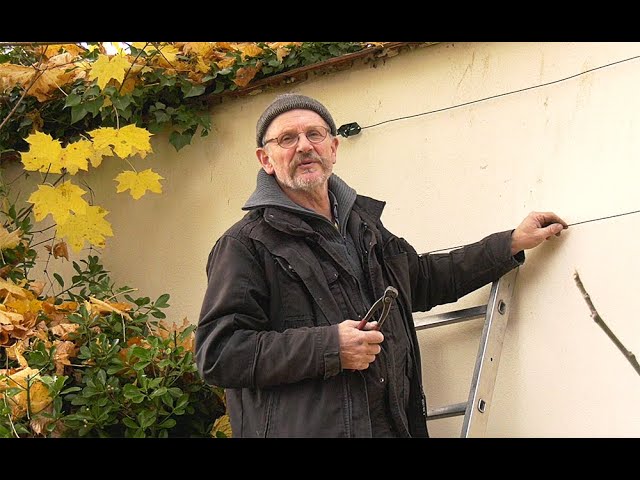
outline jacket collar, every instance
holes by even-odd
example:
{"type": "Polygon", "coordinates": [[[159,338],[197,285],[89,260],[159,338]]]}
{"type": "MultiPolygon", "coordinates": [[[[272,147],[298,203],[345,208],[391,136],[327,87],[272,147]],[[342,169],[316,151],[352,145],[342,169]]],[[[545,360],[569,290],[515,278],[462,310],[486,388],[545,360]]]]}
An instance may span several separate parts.
{"type": "MultiPolygon", "coordinates": [[[[257,175],[256,188],[242,208],[244,210],[250,210],[271,207],[293,213],[320,218],[325,218],[312,210],[301,206],[289,199],[279,186],[274,176],[268,174],[261,168],[257,175]]],[[[341,225],[345,225],[349,214],[355,203],[366,210],[370,217],[376,220],[381,216],[385,203],[372,198],[360,195],[334,172],[329,179],[329,189],[336,198],[338,205],[338,220],[341,225]]],[[[299,219],[291,225],[299,227],[307,223],[299,219]]],[[[287,215],[287,222],[291,223],[295,215],[287,215]]]]}

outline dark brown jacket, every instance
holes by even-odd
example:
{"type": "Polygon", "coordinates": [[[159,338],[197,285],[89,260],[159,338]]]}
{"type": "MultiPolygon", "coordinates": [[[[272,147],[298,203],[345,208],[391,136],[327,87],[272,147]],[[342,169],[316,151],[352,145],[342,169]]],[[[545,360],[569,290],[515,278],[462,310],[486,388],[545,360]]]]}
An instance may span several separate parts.
{"type": "MultiPolygon", "coordinates": [[[[346,319],[357,319],[367,308],[352,269],[328,236],[342,234],[321,217],[288,201],[273,179],[261,170],[256,191],[245,207],[249,212],[217,240],[209,256],[207,267],[208,284],[196,333],[196,359],[199,370],[206,382],[225,388],[232,429],[234,437],[369,437],[372,433],[363,372],[342,370],[339,357],[338,324],[346,319]]],[[[395,428],[403,436],[427,437],[425,397],[423,391],[420,353],[412,313],[455,301],[464,295],[497,279],[524,261],[524,252],[510,256],[511,230],[493,234],[476,243],[442,254],[419,255],[409,243],[386,230],[380,220],[384,202],[359,195],[334,174],[329,184],[339,202],[343,237],[348,234],[353,238],[374,298],[378,298],[389,284],[398,289],[399,295],[383,328],[385,339],[377,361],[385,361],[388,373],[388,399],[395,428]]]]}

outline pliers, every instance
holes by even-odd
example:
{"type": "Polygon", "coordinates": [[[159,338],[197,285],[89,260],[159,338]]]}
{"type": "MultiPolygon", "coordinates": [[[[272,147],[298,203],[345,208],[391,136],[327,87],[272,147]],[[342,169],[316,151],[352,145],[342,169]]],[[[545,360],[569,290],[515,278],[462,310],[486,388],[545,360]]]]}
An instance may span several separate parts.
{"type": "Polygon", "coordinates": [[[380,330],[388,315],[393,301],[398,295],[398,290],[392,286],[388,286],[381,297],[374,303],[362,319],[357,328],[361,331],[377,310],[382,309],[382,311],[378,320],[377,329],[380,330]]]}

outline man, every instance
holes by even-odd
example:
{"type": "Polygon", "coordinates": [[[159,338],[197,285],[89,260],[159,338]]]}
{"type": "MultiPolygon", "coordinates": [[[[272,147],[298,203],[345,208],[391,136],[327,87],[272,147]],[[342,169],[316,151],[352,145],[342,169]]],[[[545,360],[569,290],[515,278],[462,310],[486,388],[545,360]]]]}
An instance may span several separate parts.
{"type": "Polygon", "coordinates": [[[249,212],[218,239],[210,253],[207,266],[208,284],[196,333],[196,362],[205,382],[225,388],[233,437],[427,437],[426,404],[422,385],[421,358],[411,312],[428,310],[437,305],[451,302],[496,279],[524,262],[524,249],[533,248],[569,226],[554,213],[531,212],[516,229],[490,235],[479,242],[445,253],[420,256],[405,240],[389,232],[379,220],[385,203],[359,194],[332,172],[339,144],[334,119],[319,101],[296,93],[277,96],[260,117],[256,125],[257,156],[261,165],[255,190],[242,209],[249,212]],[[359,330],[359,320],[390,285],[399,292],[381,329],[372,321],[359,330]]]}

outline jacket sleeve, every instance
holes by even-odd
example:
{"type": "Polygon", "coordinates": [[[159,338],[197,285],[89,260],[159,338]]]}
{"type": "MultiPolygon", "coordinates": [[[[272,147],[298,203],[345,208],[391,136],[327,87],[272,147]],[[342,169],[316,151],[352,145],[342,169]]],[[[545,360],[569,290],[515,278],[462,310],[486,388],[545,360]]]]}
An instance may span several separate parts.
{"type": "Polygon", "coordinates": [[[207,383],[226,388],[245,388],[266,387],[296,382],[309,378],[327,378],[340,372],[338,330],[336,325],[289,329],[282,332],[272,331],[269,316],[269,289],[261,263],[241,241],[226,234],[218,240],[210,253],[206,269],[208,281],[195,338],[195,354],[198,370],[207,383]]]}
{"type": "Polygon", "coordinates": [[[490,235],[479,241],[445,253],[418,255],[409,244],[409,265],[412,289],[413,311],[426,311],[437,305],[454,302],[463,296],[499,278],[514,268],[524,263],[525,255],[522,251],[512,257],[510,250],[512,229],[490,235]]]}

